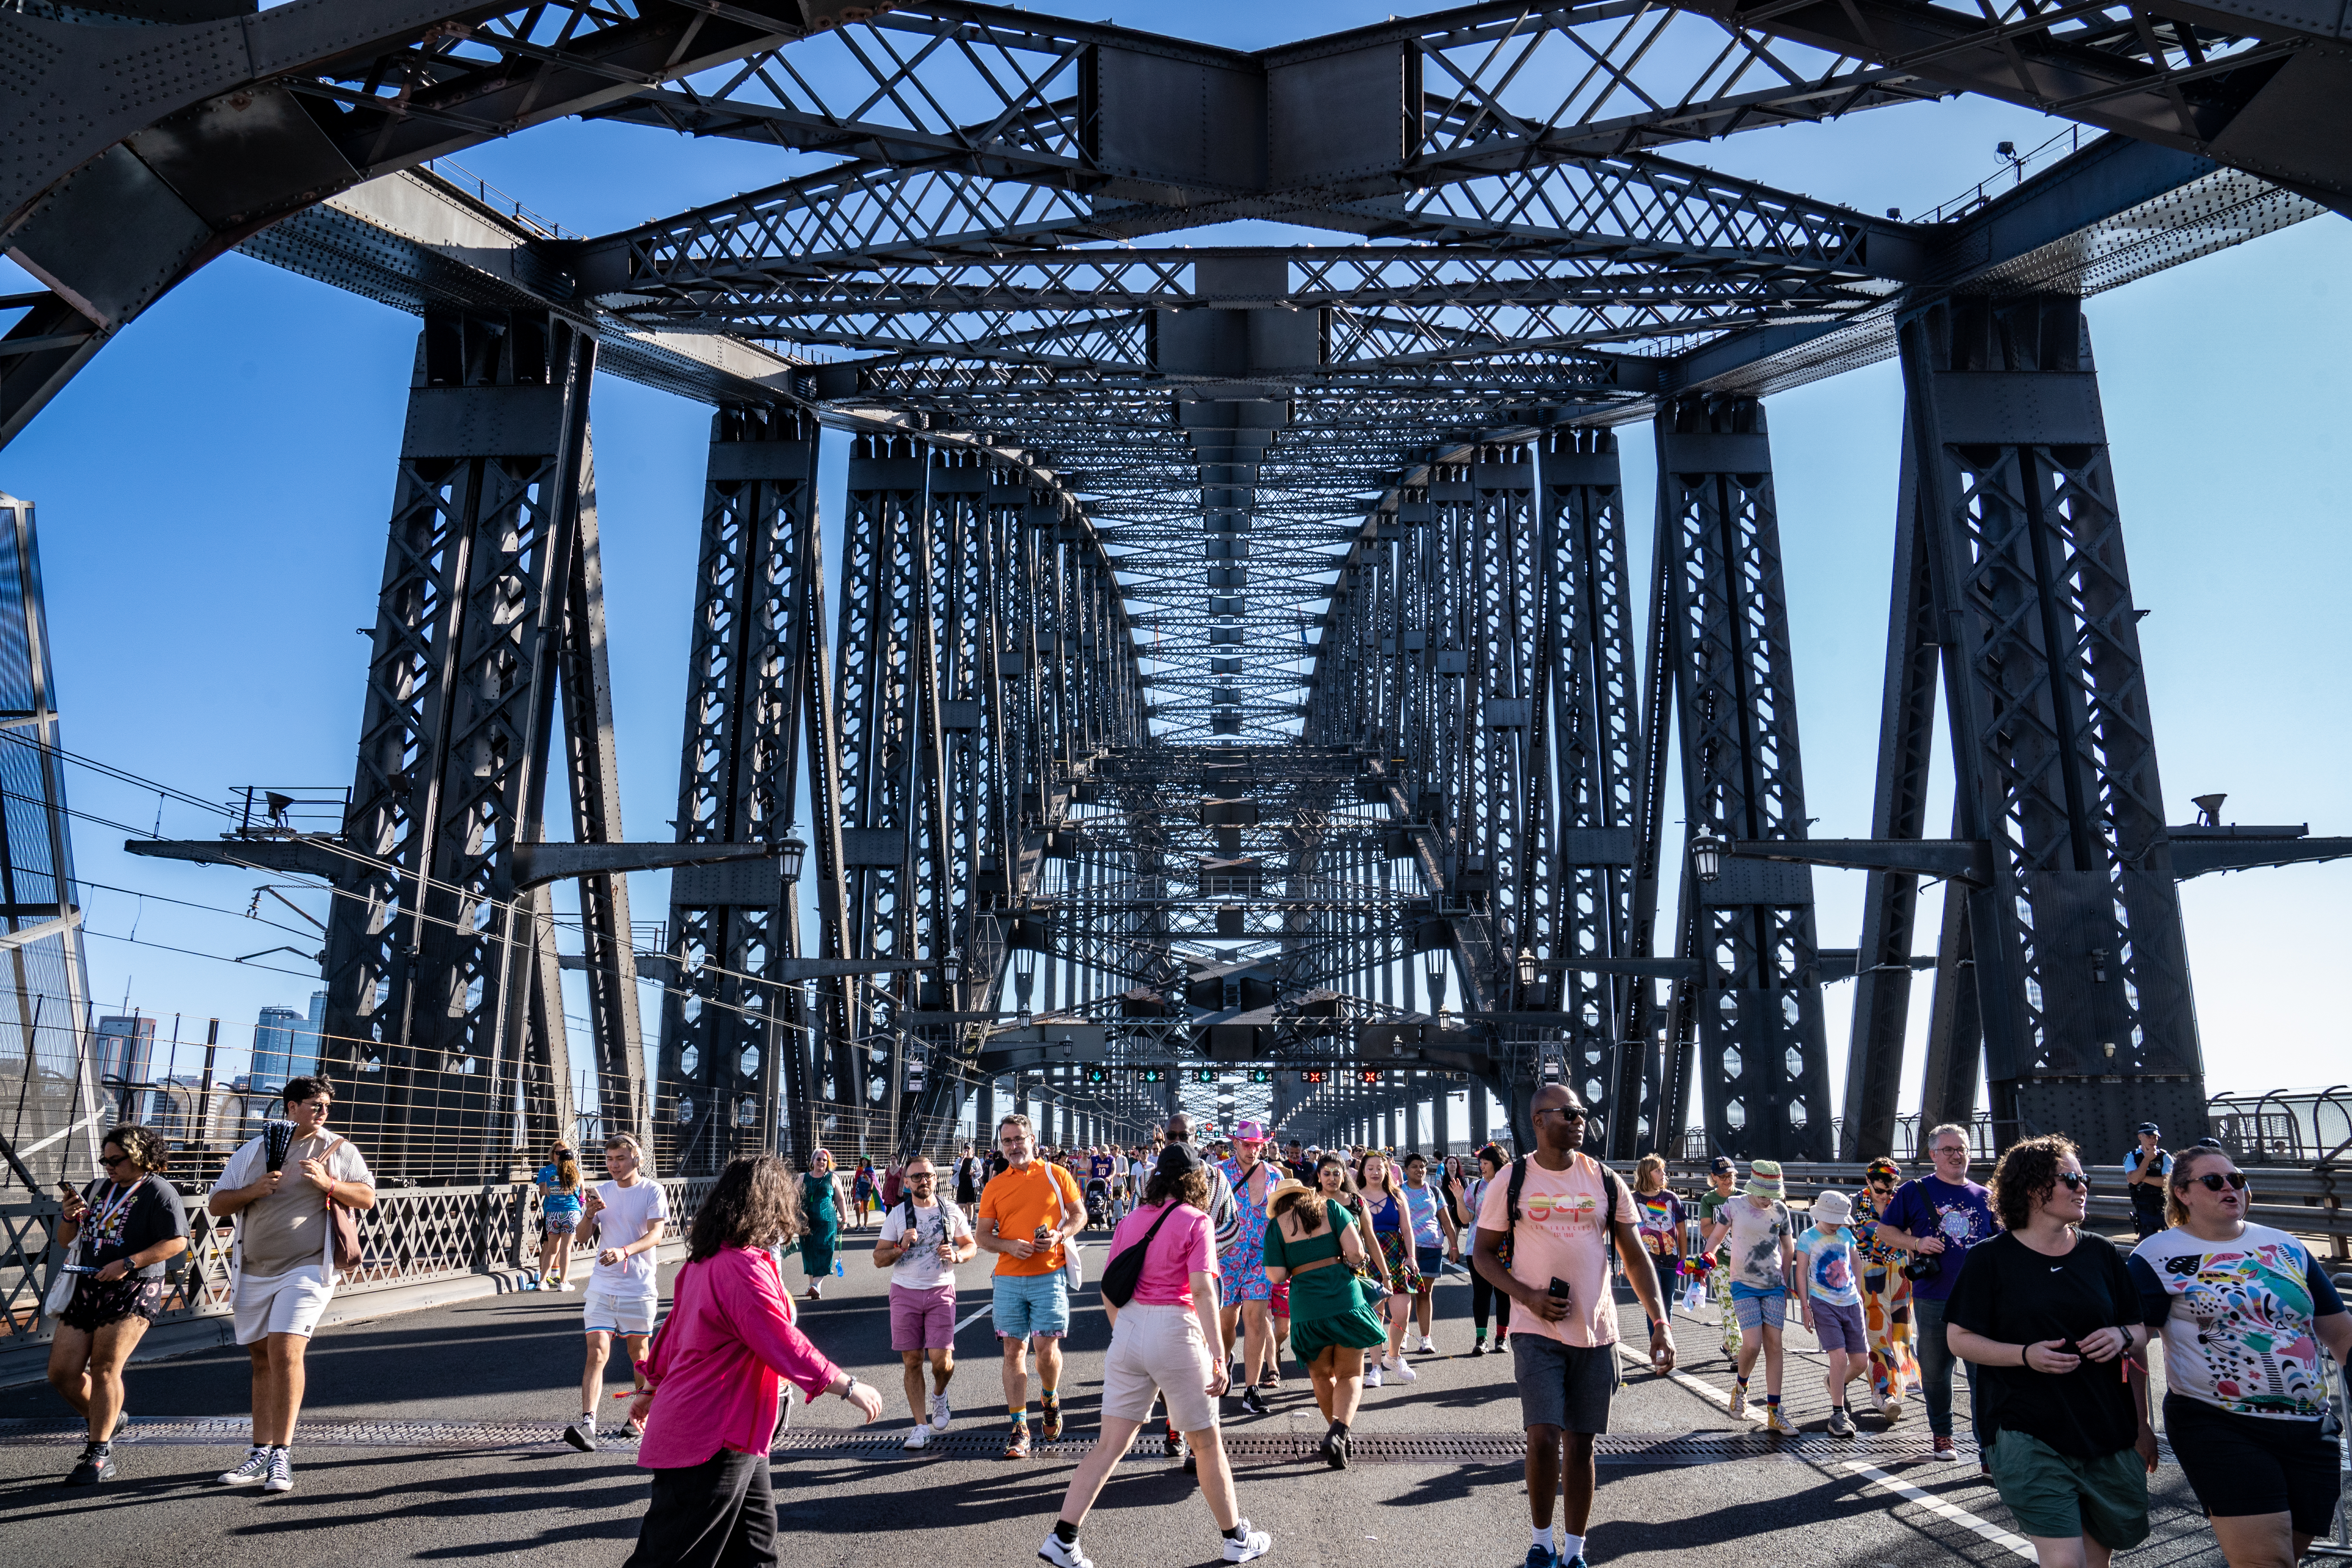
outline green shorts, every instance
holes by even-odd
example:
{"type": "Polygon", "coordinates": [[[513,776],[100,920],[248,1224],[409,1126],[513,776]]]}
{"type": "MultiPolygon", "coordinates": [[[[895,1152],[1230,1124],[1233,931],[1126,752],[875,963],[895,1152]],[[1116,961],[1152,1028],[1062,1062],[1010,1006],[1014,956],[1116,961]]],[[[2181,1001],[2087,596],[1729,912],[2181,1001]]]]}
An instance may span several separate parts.
{"type": "Polygon", "coordinates": [[[2131,1449],[2086,1460],[2062,1454],[2036,1437],[2013,1430],[2000,1430],[1989,1456],[1993,1483],[2021,1532],[2032,1537],[2071,1539],[2086,1534],[2112,1551],[2136,1546],[2149,1535],[2147,1477],[2139,1454],[2131,1449]]]}

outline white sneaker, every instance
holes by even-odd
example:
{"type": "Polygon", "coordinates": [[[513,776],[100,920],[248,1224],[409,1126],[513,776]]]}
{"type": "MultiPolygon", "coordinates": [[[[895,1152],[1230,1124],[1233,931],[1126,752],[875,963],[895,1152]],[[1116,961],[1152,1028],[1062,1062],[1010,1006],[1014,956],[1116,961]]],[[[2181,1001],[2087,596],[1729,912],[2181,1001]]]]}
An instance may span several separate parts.
{"type": "Polygon", "coordinates": [[[1095,1568],[1091,1560],[1083,1555],[1076,1542],[1064,1544],[1056,1534],[1050,1531],[1036,1553],[1039,1558],[1057,1568],[1095,1568]]]}
{"type": "Polygon", "coordinates": [[[1423,1334],[1421,1339],[1421,1352],[1427,1355],[1435,1355],[1441,1353],[1435,1343],[1433,1334],[1423,1334]]]}
{"type": "Polygon", "coordinates": [[[265,1490],[275,1493],[289,1492],[295,1485],[290,1465],[290,1457],[288,1450],[282,1447],[269,1449],[268,1456],[268,1475],[263,1486],[265,1490]]]}
{"type": "Polygon", "coordinates": [[[1245,1563],[1265,1555],[1271,1550],[1271,1534],[1255,1527],[1246,1518],[1238,1521],[1237,1528],[1243,1532],[1239,1540],[1228,1535],[1223,1537],[1223,1559],[1228,1563],[1245,1563]]]}
{"type": "Polygon", "coordinates": [[[934,1433],[945,1432],[951,1423],[952,1412],[948,1396],[944,1393],[931,1395],[929,1404],[929,1425],[934,1433]]]}
{"type": "Polygon", "coordinates": [[[244,1461],[236,1468],[221,1473],[216,1479],[218,1484],[232,1486],[252,1485],[263,1481],[269,1473],[269,1450],[264,1447],[251,1447],[244,1461]]]}
{"type": "Polygon", "coordinates": [[[931,1439],[931,1428],[926,1424],[918,1423],[914,1425],[902,1446],[907,1450],[917,1450],[928,1447],[931,1439]]]}
{"type": "Polygon", "coordinates": [[[1400,1353],[1410,1353],[1416,1350],[1420,1335],[1416,1330],[1409,1328],[1403,1334],[1400,1348],[1400,1353]]]}
{"type": "Polygon", "coordinates": [[[1383,1386],[1383,1373],[1381,1365],[1375,1363],[1366,1364],[1364,1375],[1364,1385],[1368,1388],[1376,1388],[1383,1386]]]}
{"type": "Polygon", "coordinates": [[[568,1279],[560,1279],[556,1287],[558,1291],[567,1293],[574,1291],[575,1288],[568,1279]]]}
{"type": "Polygon", "coordinates": [[[1417,1373],[1401,1355],[1389,1369],[1390,1373],[1400,1383],[1410,1384],[1417,1381],[1417,1373]]]}

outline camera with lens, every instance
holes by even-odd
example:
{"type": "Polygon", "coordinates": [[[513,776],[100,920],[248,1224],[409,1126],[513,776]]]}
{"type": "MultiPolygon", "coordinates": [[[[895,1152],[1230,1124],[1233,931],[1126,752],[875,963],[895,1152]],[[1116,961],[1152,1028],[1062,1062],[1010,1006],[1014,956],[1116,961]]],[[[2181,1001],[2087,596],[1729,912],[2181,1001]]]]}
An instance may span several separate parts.
{"type": "Polygon", "coordinates": [[[1916,1283],[1935,1278],[1940,1272],[1941,1258],[1939,1254],[1914,1252],[1903,1266],[1901,1270],[1905,1278],[1916,1283]]]}

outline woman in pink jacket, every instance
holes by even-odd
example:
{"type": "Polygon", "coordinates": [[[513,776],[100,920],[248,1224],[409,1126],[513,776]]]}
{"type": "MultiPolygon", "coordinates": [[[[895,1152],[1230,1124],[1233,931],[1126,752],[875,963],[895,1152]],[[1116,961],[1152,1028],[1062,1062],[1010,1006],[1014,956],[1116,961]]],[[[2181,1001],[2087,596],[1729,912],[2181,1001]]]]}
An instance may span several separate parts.
{"type": "Polygon", "coordinates": [[[777,1563],[769,1452],[777,1422],[781,1379],[788,1379],[811,1396],[838,1393],[871,1421],[881,1413],[881,1395],[835,1367],[794,1326],[793,1305],[767,1247],[800,1234],[795,1177],[773,1155],[733,1160],[695,1215],[689,1235],[689,1259],[674,1280],[674,1303],[654,1342],[632,1415],[645,1426],[638,1463],[656,1472],[651,1500],[629,1568],[716,1567],[777,1563]]]}

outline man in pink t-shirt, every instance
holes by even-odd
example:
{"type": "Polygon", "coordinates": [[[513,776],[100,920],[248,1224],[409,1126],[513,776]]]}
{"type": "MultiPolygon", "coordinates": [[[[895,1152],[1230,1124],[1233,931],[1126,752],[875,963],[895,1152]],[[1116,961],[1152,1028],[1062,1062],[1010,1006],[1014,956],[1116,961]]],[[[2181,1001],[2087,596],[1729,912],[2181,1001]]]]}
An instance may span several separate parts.
{"type": "MultiPolygon", "coordinates": [[[[1512,1169],[1488,1183],[1478,1214],[1474,1262],[1480,1275],[1516,1303],[1510,1337],[1528,1440],[1526,1475],[1534,1536],[1526,1568],[1584,1568],[1581,1552],[1595,1489],[1594,1436],[1606,1431],[1616,1372],[1618,1331],[1604,1237],[1613,1233],[1621,1256],[1644,1255],[1629,1190],[1581,1151],[1587,1110],[1568,1087],[1551,1083],[1538,1091],[1530,1109],[1538,1149],[1524,1160],[1516,1215],[1512,1211],[1512,1169]],[[1565,1540],[1552,1545],[1552,1502],[1564,1471],[1567,1483],[1565,1540]],[[1507,1242],[1512,1256],[1507,1268],[1498,1252],[1507,1242]]],[[[1652,1323],[1650,1363],[1661,1373],[1672,1369],[1675,1352],[1666,1313],[1649,1268],[1628,1269],[1627,1279],[1652,1323]]]]}

